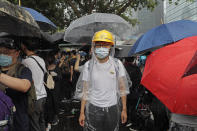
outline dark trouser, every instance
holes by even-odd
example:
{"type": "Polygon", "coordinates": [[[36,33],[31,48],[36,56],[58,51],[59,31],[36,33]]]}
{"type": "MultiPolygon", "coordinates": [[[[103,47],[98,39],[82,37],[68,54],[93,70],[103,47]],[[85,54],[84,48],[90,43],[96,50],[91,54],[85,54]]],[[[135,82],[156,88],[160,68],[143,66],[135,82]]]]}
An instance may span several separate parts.
{"type": "Polygon", "coordinates": [[[173,122],[170,122],[170,127],[169,131],[197,131],[197,127],[192,127],[181,125],[177,123],[173,122]]]}
{"type": "Polygon", "coordinates": [[[166,131],[169,127],[169,120],[167,115],[167,111],[165,105],[164,105],[155,97],[154,97],[152,102],[151,105],[151,110],[153,114],[154,118],[154,125],[155,131],[166,131]]]}
{"type": "Polygon", "coordinates": [[[35,102],[34,108],[35,106],[35,110],[30,116],[30,131],[45,131],[46,129],[45,125],[44,112],[44,108],[46,100],[46,98],[42,98],[38,100],[35,102]]]}
{"type": "Polygon", "coordinates": [[[59,110],[58,104],[59,100],[58,102],[58,95],[55,89],[49,90],[50,89],[46,89],[47,93],[47,95],[45,107],[45,113],[44,111],[45,115],[45,119],[46,123],[52,123],[55,117],[55,115],[59,114],[58,113],[58,108],[59,110]]]}
{"type": "Polygon", "coordinates": [[[119,127],[119,123],[120,115],[118,110],[118,106],[116,105],[109,107],[102,108],[100,107],[95,106],[91,104],[90,103],[86,110],[86,115],[84,131],[118,131],[119,127]]]}
{"type": "Polygon", "coordinates": [[[137,118],[136,107],[139,96],[140,95],[136,92],[132,92],[134,93],[128,95],[127,98],[127,114],[128,118],[127,118],[129,123],[130,121],[132,124],[136,124],[137,120],[137,118]]]}

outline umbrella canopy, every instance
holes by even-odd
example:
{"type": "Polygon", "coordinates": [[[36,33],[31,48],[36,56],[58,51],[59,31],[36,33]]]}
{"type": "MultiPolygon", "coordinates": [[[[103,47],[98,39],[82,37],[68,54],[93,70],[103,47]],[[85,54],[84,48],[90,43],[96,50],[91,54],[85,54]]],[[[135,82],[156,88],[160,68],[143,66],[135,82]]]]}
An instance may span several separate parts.
{"type": "Polygon", "coordinates": [[[23,8],[29,12],[37,22],[39,25],[41,30],[45,31],[56,30],[57,29],[56,25],[52,22],[46,17],[42,14],[33,9],[25,7],[21,7],[23,8]]]}
{"type": "Polygon", "coordinates": [[[91,43],[92,39],[92,35],[93,36],[95,32],[105,29],[113,33],[117,36],[122,39],[128,39],[130,35],[131,27],[123,18],[114,14],[100,13],[93,13],[93,14],[82,17],[73,21],[67,29],[66,29],[64,37],[64,40],[71,42],[78,43],[91,43]]]}
{"type": "Polygon", "coordinates": [[[129,57],[130,56],[137,53],[153,50],[162,46],[170,43],[175,42],[184,38],[197,35],[197,22],[189,21],[191,20],[181,20],[173,22],[167,24],[163,24],[157,27],[152,29],[147,32],[137,40],[133,47],[129,53],[129,57]]]}
{"type": "Polygon", "coordinates": [[[197,35],[192,37],[186,38],[175,43],[164,47],[153,52],[148,56],[142,78],[141,83],[166,105],[170,111],[178,114],[193,115],[197,115],[197,67],[197,35]],[[194,69],[195,66],[195,71],[194,69]]]}
{"type": "Polygon", "coordinates": [[[67,43],[63,41],[64,36],[64,32],[58,32],[54,34],[53,33],[51,37],[53,38],[53,43],[67,43]]]}
{"type": "Polygon", "coordinates": [[[0,0],[0,32],[4,32],[12,34],[18,36],[23,36],[36,37],[40,38],[41,37],[41,33],[39,27],[32,16],[26,11],[20,7],[18,6],[16,6],[5,0],[0,0]]]}

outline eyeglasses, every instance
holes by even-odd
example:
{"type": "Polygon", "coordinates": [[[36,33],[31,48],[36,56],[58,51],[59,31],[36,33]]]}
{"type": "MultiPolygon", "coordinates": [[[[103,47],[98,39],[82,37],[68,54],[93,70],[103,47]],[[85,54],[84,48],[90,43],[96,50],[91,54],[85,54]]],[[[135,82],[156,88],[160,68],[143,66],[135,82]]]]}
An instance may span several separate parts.
{"type": "Polygon", "coordinates": [[[108,42],[98,41],[96,42],[95,43],[95,47],[107,47],[111,46],[111,43],[108,42]]]}

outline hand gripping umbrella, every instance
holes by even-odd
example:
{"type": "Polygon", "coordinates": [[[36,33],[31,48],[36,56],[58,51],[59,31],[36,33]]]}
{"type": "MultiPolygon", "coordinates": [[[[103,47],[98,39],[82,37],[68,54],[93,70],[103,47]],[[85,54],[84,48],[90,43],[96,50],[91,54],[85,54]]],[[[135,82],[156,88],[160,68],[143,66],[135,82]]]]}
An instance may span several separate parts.
{"type": "Polygon", "coordinates": [[[175,43],[161,48],[153,52],[148,56],[142,78],[141,83],[166,105],[171,112],[179,114],[192,115],[197,115],[197,36],[192,36],[194,37],[189,37],[179,41],[175,43]]]}
{"type": "Polygon", "coordinates": [[[77,43],[91,43],[92,39],[92,35],[93,36],[95,32],[105,29],[111,32],[117,36],[121,39],[128,39],[130,35],[131,30],[131,26],[125,20],[119,16],[114,14],[100,13],[93,13],[93,14],[81,17],[82,18],[77,19],[71,23],[69,27],[67,28],[65,32],[64,39],[66,41],[77,43]]]}
{"type": "Polygon", "coordinates": [[[20,7],[12,4],[9,2],[5,0],[0,0],[0,32],[5,32],[14,35],[18,36],[35,37],[40,38],[41,36],[40,28],[39,27],[31,15],[26,11],[20,7]]]}

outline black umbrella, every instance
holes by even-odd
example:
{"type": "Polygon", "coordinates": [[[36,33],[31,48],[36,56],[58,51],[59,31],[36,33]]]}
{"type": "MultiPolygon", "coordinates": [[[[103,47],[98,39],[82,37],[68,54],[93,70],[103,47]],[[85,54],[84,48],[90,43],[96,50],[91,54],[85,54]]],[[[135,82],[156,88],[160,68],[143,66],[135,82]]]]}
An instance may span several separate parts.
{"type": "Polygon", "coordinates": [[[5,0],[0,0],[0,32],[5,32],[13,35],[20,36],[31,37],[35,37],[40,38],[41,36],[40,28],[39,27],[31,15],[26,11],[20,7],[12,4],[9,2],[5,0]]]}

